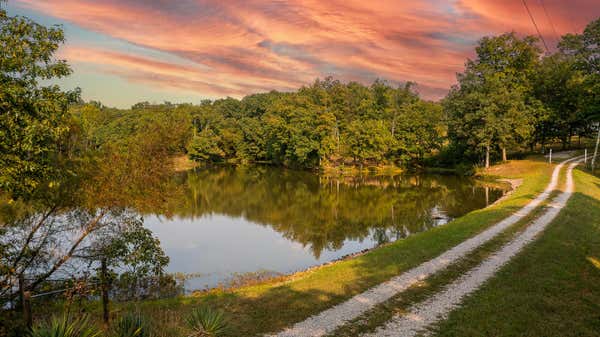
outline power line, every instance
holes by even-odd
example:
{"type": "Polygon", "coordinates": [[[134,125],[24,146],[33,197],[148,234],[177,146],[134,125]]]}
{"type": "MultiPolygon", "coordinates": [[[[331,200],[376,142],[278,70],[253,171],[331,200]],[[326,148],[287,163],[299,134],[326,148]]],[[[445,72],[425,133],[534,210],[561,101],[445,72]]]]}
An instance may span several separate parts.
{"type": "Polygon", "coordinates": [[[542,7],[546,17],[548,21],[557,40],[558,41],[560,41],[560,35],[558,34],[554,24],[553,23],[546,6],[543,0],[538,0],[538,1],[542,7]]]}
{"type": "Polygon", "coordinates": [[[546,50],[549,54],[549,49],[541,33],[529,8],[525,0],[522,0],[522,4],[523,3],[530,18],[546,50]]]}

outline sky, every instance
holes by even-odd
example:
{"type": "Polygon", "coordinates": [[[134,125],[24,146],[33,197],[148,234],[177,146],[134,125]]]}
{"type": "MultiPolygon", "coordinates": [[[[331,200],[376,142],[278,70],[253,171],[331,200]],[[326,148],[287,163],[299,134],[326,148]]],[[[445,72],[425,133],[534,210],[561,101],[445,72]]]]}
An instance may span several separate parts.
{"type": "MultiPolygon", "coordinates": [[[[74,70],[72,76],[56,82],[66,89],[81,87],[84,100],[97,100],[108,106],[127,107],[139,101],[183,103],[198,103],[202,100],[229,96],[239,98],[249,94],[273,90],[290,91],[311,83],[317,78],[331,76],[344,81],[357,81],[368,84],[378,77],[397,85],[407,81],[417,82],[420,94],[425,98],[435,100],[444,96],[469,57],[473,58],[475,46],[480,37],[512,31],[523,34],[537,34],[522,0],[248,0],[9,0],[3,7],[12,15],[25,15],[44,25],[61,25],[65,31],[66,43],[60,47],[57,57],[68,61],[74,70]]],[[[588,22],[600,17],[600,0],[526,0],[527,4],[540,31],[550,50],[554,49],[560,35],[582,31],[588,22]]]]}

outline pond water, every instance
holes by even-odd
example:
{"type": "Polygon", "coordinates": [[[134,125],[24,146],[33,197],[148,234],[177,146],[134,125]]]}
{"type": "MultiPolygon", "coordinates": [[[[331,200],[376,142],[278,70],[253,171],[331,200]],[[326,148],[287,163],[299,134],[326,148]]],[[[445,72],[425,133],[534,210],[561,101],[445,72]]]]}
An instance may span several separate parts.
{"type": "Polygon", "coordinates": [[[492,203],[503,195],[503,189],[488,187],[480,181],[465,177],[433,175],[366,176],[354,177],[327,177],[308,172],[269,167],[220,167],[186,172],[176,179],[176,197],[170,198],[160,210],[144,211],[144,224],[155,233],[170,260],[168,271],[197,274],[186,282],[186,291],[229,283],[238,274],[265,271],[280,273],[289,273],[327,262],[444,224],[450,220],[492,203]]]}

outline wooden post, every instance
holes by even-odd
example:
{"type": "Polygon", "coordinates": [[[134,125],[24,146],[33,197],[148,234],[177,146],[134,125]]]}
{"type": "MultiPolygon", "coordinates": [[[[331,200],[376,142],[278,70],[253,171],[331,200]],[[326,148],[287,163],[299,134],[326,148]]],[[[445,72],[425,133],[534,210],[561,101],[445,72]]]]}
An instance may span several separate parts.
{"type": "Polygon", "coordinates": [[[103,321],[105,328],[109,328],[109,298],[108,289],[109,291],[108,276],[107,263],[105,257],[101,261],[101,291],[102,303],[103,317],[103,321]]]}
{"type": "Polygon", "coordinates": [[[550,149],[549,152],[549,163],[552,163],[552,149],[550,149]]]}
{"type": "Polygon", "coordinates": [[[32,325],[31,301],[31,295],[30,291],[24,291],[23,294],[23,318],[27,328],[31,329],[32,325]]]}
{"type": "Polygon", "coordinates": [[[18,288],[19,294],[19,299],[17,305],[17,309],[22,310],[23,306],[24,299],[25,283],[23,274],[20,274],[18,278],[18,282],[19,290],[18,288]]]}
{"type": "Polygon", "coordinates": [[[584,164],[588,165],[587,164],[587,149],[588,148],[584,149],[584,164]]]}
{"type": "Polygon", "coordinates": [[[486,147],[485,168],[489,168],[490,164],[490,147],[488,144],[486,147]]]}
{"type": "Polygon", "coordinates": [[[22,312],[22,317],[24,322],[28,328],[32,327],[31,301],[31,293],[25,290],[26,288],[24,276],[23,274],[19,274],[19,304],[21,308],[22,312]]]}

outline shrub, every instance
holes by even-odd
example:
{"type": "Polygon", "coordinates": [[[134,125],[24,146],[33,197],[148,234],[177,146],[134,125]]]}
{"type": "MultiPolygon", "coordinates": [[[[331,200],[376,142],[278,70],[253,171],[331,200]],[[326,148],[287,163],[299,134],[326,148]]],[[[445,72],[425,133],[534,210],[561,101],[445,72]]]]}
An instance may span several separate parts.
{"type": "Polygon", "coordinates": [[[192,332],[191,336],[196,337],[214,337],[223,334],[227,328],[227,321],[222,311],[216,311],[208,307],[204,306],[195,309],[191,312],[186,321],[192,332]]]}
{"type": "Polygon", "coordinates": [[[89,322],[87,316],[83,316],[74,320],[70,320],[65,314],[61,319],[55,318],[50,322],[39,325],[32,328],[29,334],[30,337],[97,337],[101,336],[101,331],[91,324],[89,322]]]}
{"type": "Polygon", "coordinates": [[[128,313],[119,318],[113,329],[113,337],[147,337],[151,336],[151,331],[150,326],[148,322],[145,317],[138,313],[128,313]]]}

